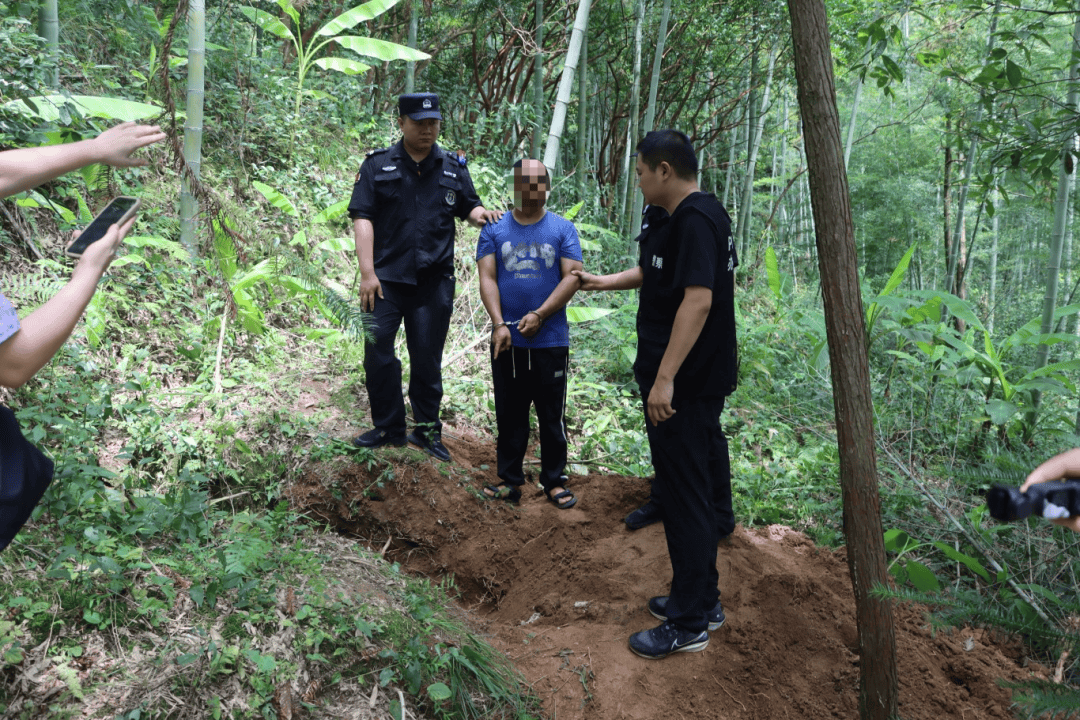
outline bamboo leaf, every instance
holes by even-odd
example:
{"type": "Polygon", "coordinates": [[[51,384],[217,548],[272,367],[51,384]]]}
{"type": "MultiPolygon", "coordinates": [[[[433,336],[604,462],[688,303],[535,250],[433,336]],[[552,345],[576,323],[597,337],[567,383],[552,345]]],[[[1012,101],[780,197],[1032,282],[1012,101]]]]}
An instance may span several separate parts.
{"type": "Polygon", "coordinates": [[[778,302],[782,300],[781,281],[778,266],[777,257],[773,246],[766,247],[765,258],[768,285],[778,302]]]}
{"type": "Polygon", "coordinates": [[[1011,60],[1011,59],[1006,61],[1005,73],[1010,86],[1015,88],[1020,86],[1023,81],[1023,69],[1011,60]]]}
{"type": "Polygon", "coordinates": [[[266,200],[276,207],[292,217],[299,217],[299,213],[289,199],[273,188],[259,181],[256,180],[252,182],[253,187],[263,195],[266,200]]]}

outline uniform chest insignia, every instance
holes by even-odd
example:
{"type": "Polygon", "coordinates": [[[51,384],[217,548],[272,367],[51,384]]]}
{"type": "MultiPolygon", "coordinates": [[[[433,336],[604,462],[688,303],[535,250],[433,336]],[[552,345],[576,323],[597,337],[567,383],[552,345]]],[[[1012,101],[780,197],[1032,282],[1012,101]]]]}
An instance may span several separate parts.
{"type": "Polygon", "coordinates": [[[446,192],[445,199],[446,204],[451,206],[454,205],[456,198],[456,194],[454,191],[450,190],[446,192]]]}
{"type": "Polygon", "coordinates": [[[658,269],[662,269],[663,265],[663,258],[659,256],[654,255],[652,259],[652,264],[654,268],[658,269]]]}
{"type": "Polygon", "coordinates": [[[382,171],[387,172],[392,171],[397,169],[397,166],[393,165],[387,165],[389,166],[384,166],[382,167],[382,171]]]}
{"type": "Polygon", "coordinates": [[[457,173],[449,172],[451,171],[444,170],[443,172],[444,176],[450,177],[455,179],[458,177],[457,173]]]}

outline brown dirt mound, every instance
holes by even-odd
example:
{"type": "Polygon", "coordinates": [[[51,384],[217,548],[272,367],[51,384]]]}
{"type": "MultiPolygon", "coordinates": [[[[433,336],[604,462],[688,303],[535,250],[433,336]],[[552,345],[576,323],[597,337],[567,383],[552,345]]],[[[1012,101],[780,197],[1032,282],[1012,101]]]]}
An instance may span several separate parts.
{"type": "MultiPolygon", "coordinates": [[[[415,450],[383,450],[392,472],[353,465],[320,478],[312,472],[289,493],[296,504],[379,547],[392,537],[386,556],[429,576],[453,575],[463,601],[495,645],[508,654],[545,703],[549,715],[560,719],[611,720],[669,718],[740,720],[858,718],[859,665],[853,596],[844,552],[818,549],[804,535],[781,526],[738,530],[722,547],[718,561],[727,621],[704,651],[650,662],[631,653],[626,642],[631,633],[657,624],[644,606],[650,596],[666,593],[671,573],[661,524],[629,533],[621,519],[648,496],[648,483],[643,479],[601,475],[571,478],[570,486],[579,498],[578,507],[561,512],[529,487],[518,506],[478,498],[485,483],[496,483],[493,441],[447,428],[444,437],[454,462],[440,465],[415,450]]],[[[1044,667],[1027,664],[1020,645],[976,628],[932,635],[920,607],[904,606],[896,609],[902,717],[906,720],[1009,718],[1010,695],[997,681],[1047,676],[1044,667]]]]}

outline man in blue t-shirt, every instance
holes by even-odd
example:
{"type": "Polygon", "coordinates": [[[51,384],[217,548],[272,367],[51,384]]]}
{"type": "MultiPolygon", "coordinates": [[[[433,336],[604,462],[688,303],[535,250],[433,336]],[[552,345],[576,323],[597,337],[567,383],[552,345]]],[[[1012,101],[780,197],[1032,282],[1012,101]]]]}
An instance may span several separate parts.
{"type": "Polygon", "coordinates": [[[523,159],[514,164],[514,209],[498,222],[482,227],[477,252],[481,299],[493,323],[491,342],[492,372],[497,424],[497,473],[502,483],[485,487],[485,496],[510,501],[519,500],[524,482],[523,460],[529,443],[529,405],[535,405],[538,419],[541,451],[540,482],[548,499],[560,509],[568,509],[578,502],[566,486],[567,439],[565,429],[565,412],[569,335],[565,306],[580,284],[573,271],[582,269],[582,256],[577,231],[571,222],[544,209],[551,182],[546,168],[539,160],[523,159]]]}

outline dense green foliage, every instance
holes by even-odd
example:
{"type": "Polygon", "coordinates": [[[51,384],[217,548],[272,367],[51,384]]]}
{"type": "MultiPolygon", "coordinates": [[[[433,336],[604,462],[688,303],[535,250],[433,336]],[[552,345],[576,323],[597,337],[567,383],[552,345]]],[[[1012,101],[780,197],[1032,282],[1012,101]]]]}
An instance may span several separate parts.
{"type": "MultiPolygon", "coordinates": [[[[303,676],[323,688],[350,682],[400,688],[431,717],[472,717],[496,710],[469,705],[472,695],[491,698],[507,718],[535,712],[535,704],[498,657],[438,607],[454,589],[409,580],[388,613],[345,591],[337,573],[356,560],[396,576],[377,559],[346,552],[299,519],[281,489],[316,466],[378,461],[318,429],[332,411],[355,417],[364,319],[353,303],[356,268],[345,205],[362,153],[395,140],[394,99],[404,85],[405,65],[380,57],[366,73],[308,71],[358,67],[317,55],[311,34],[348,8],[309,3],[258,2],[210,9],[202,177],[215,209],[194,262],[177,244],[175,156],[153,168],[71,175],[3,206],[30,224],[0,222],[3,291],[25,314],[56,290],[69,272],[52,251],[31,262],[26,238],[60,237],[110,194],[138,194],[148,207],[75,338],[35,380],[9,398],[28,434],[57,458],[57,477],[33,524],[0,559],[0,575],[12,588],[0,601],[0,676],[10,679],[29,658],[49,657],[67,683],[50,715],[63,718],[89,691],[73,673],[92,639],[112,634],[124,653],[154,655],[166,691],[193,703],[192,717],[269,717],[282,679],[303,676]],[[334,378],[331,405],[305,417],[292,412],[302,377],[334,378]],[[282,617],[301,585],[304,599],[282,617]]],[[[979,493],[995,481],[1018,483],[1036,462],[1077,443],[1076,270],[1069,231],[1052,332],[1040,329],[1056,180],[1072,166],[1077,109],[1066,104],[1074,3],[1046,0],[995,14],[988,3],[830,1],[840,112],[855,119],[849,175],[863,282],[887,541],[901,596],[913,587],[950,622],[977,621],[1024,634],[1046,658],[1074,645],[1078,595],[1075,537],[1034,520],[1004,527],[987,520],[979,493]],[[967,188],[960,248],[954,241],[961,186],[967,188]],[[1050,347],[1046,366],[1035,364],[1039,347],[1050,347]]],[[[740,388],[725,410],[740,522],[794,525],[827,546],[843,543],[827,349],[787,26],[781,5],[675,1],[661,69],[656,125],[684,128],[702,149],[702,187],[726,198],[733,218],[742,199],[751,111],[764,113],[764,135],[754,174],[750,233],[739,271],[740,388]],[[764,82],[764,57],[777,53],[770,104],[752,109],[764,82]]],[[[36,3],[0,1],[0,146],[22,146],[90,136],[109,123],[64,100],[65,93],[180,106],[187,63],[181,3],[65,0],[60,3],[61,53],[49,58],[34,31],[36,3]],[[46,77],[58,65],[63,89],[52,121],[39,120],[46,77]]],[[[421,3],[417,89],[441,92],[447,113],[442,143],[466,151],[477,188],[488,207],[506,204],[505,169],[538,131],[532,100],[531,4],[470,0],[450,7],[421,3]]],[[[611,273],[636,261],[625,209],[627,125],[631,113],[633,2],[596,4],[589,24],[586,114],[569,113],[550,207],[577,217],[588,270],[611,273]],[[578,117],[585,117],[586,183],[574,178],[578,117]]],[[[573,471],[600,470],[647,477],[651,470],[632,370],[636,298],[624,295],[575,297],[570,400],[573,471]]],[[[486,337],[470,249],[475,232],[459,233],[459,293],[449,345],[444,410],[454,421],[492,429],[493,407],[485,369],[467,351],[486,337]]],[[[553,100],[576,6],[546,2],[544,88],[553,100]]],[[[403,3],[355,27],[355,34],[403,44],[408,22],[403,3]]],[[[165,693],[117,702],[117,718],[166,716],[165,693]]],[[[20,697],[0,695],[0,706],[14,716],[33,716],[20,697]]],[[[660,3],[648,3],[643,33],[656,37],[660,3]]],[[[1033,708],[1053,707],[1057,694],[1033,686],[1033,708]]]]}

